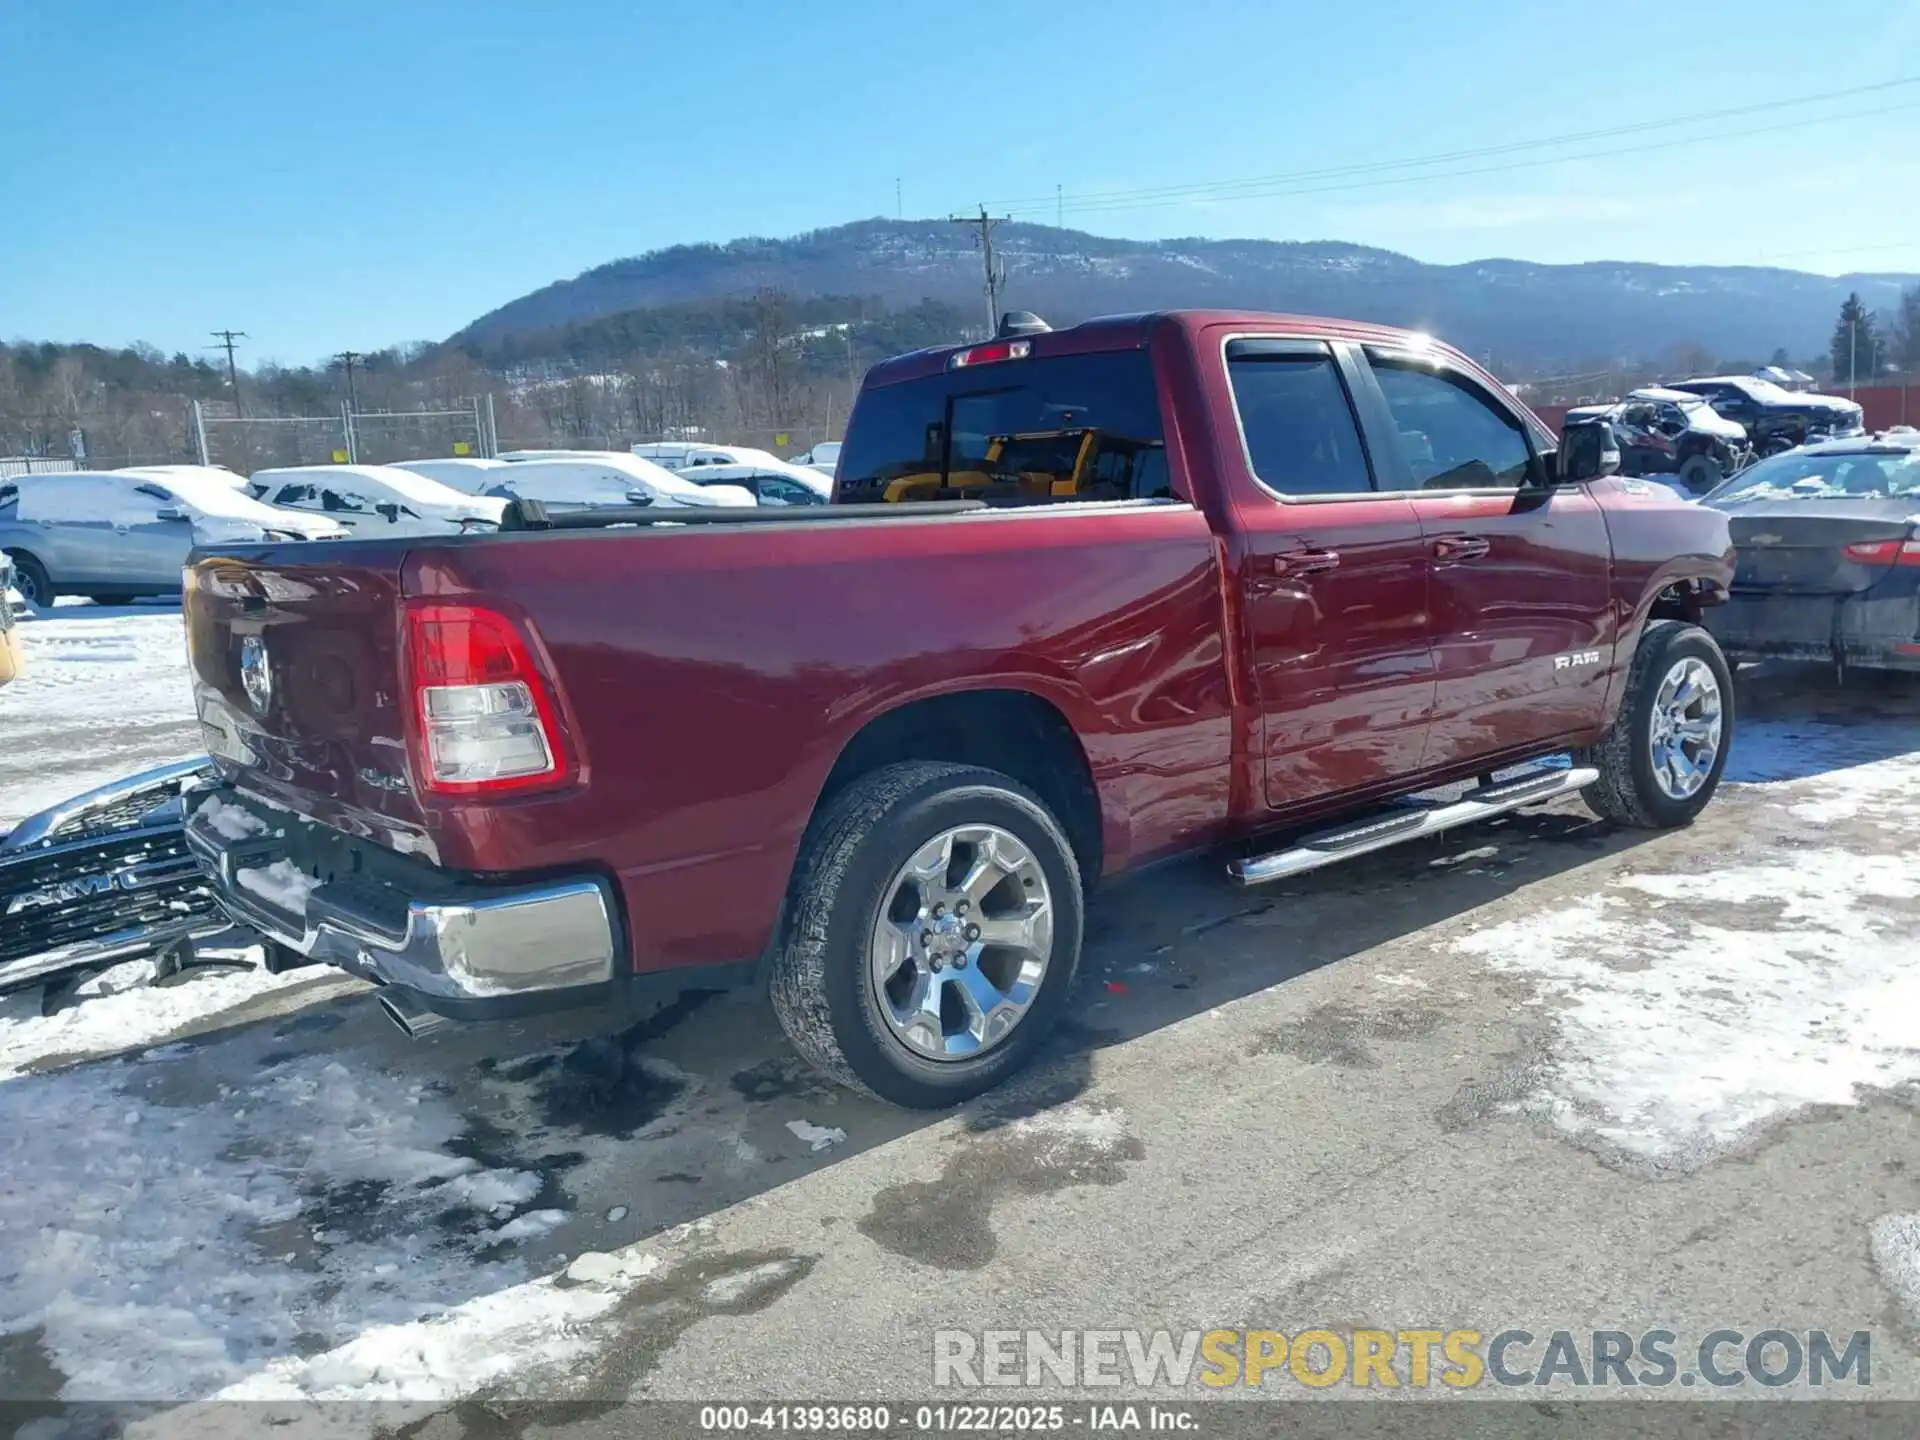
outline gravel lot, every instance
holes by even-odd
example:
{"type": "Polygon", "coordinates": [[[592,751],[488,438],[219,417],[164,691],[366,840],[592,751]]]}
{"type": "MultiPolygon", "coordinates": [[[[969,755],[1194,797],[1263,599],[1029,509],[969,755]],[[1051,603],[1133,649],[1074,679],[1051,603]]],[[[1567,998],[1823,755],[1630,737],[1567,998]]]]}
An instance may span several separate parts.
{"type": "MultiPolygon", "coordinates": [[[[1920,1326],[1920,946],[1920,688],[1796,672],[1745,674],[1730,785],[1691,831],[1650,837],[1606,831],[1572,803],[1406,847],[1266,891],[1230,889],[1216,861],[1184,862],[1118,886],[1096,903],[1074,1015],[1042,1069],[965,1113],[935,1117],[886,1110],[824,1086],[790,1056],[763,1004],[745,996],[697,996],[611,1036],[529,1024],[404,1041],[355,985],[325,976],[233,974],[150,990],[136,965],[95,981],[96,998],[47,1018],[26,998],[1,1003],[0,1192],[0,1396],[156,1399],[740,1398],[928,1396],[935,1329],[1475,1328],[1674,1330],[1686,1346],[1713,1329],[1871,1331],[1874,1399],[1920,1397],[1914,1326],[1920,1326]]],[[[31,673],[0,694],[0,821],[193,746],[176,611],[68,606],[27,626],[31,673]]],[[[1281,1368],[1259,1393],[1305,1395],[1281,1368]]]]}

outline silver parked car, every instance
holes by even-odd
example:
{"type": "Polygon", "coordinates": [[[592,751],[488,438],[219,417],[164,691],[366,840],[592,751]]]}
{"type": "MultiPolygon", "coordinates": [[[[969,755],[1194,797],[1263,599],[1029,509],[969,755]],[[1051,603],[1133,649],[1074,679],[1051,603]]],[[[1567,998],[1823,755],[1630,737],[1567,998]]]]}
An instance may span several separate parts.
{"type": "Polygon", "coordinates": [[[330,519],[274,508],[213,477],[177,472],[80,472],[26,475],[0,480],[0,548],[12,557],[17,588],[30,604],[44,607],[60,594],[80,594],[100,601],[180,593],[184,561],[194,545],[342,537],[347,530],[330,519]]]}

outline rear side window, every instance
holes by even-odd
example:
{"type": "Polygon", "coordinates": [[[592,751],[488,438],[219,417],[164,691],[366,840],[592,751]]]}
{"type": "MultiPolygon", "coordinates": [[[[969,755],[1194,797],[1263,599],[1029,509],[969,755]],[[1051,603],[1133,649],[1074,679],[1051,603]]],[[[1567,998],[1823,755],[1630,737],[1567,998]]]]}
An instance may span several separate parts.
{"type": "Polygon", "coordinates": [[[100,525],[149,523],[154,519],[161,503],[134,484],[114,476],[81,474],[60,476],[22,488],[18,508],[18,519],[60,523],[100,525]]]}
{"type": "Polygon", "coordinates": [[[839,457],[835,499],[841,503],[978,497],[999,505],[1173,497],[1152,362],[1143,350],[998,362],[863,391],[839,457]]]}
{"type": "Polygon", "coordinates": [[[1374,487],[1352,407],[1332,356],[1321,349],[1267,350],[1259,342],[1235,343],[1228,352],[1228,373],[1253,473],[1266,487],[1284,496],[1306,496],[1370,492],[1374,487]]]}

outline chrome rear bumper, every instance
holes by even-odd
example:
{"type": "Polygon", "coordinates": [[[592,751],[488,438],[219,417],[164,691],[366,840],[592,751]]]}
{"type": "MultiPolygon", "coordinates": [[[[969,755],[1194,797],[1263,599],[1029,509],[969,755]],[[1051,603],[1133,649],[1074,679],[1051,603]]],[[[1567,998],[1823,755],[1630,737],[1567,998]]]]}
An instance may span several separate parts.
{"type": "Polygon", "coordinates": [[[613,902],[603,881],[584,877],[507,887],[479,885],[332,830],[222,785],[189,796],[186,843],[206,871],[217,900],[231,917],[308,958],[417,995],[431,1010],[458,1017],[482,1018],[578,1003],[615,980],[619,930],[613,902]]]}

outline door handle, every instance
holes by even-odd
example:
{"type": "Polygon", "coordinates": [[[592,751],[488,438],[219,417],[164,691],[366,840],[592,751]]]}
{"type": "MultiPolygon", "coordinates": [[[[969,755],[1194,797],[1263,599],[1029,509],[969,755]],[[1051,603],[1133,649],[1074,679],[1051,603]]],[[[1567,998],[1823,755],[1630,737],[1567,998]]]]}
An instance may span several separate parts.
{"type": "Polygon", "coordinates": [[[1445,562],[1463,561],[1481,558],[1488,554],[1490,547],[1489,542],[1483,538],[1467,536],[1443,536],[1435,539],[1433,548],[1436,559],[1445,562]]]}
{"type": "Polygon", "coordinates": [[[1317,549],[1305,549],[1295,551],[1276,553],[1271,558],[1272,573],[1277,576],[1291,577],[1334,570],[1339,566],[1340,558],[1337,551],[1317,549]]]}

